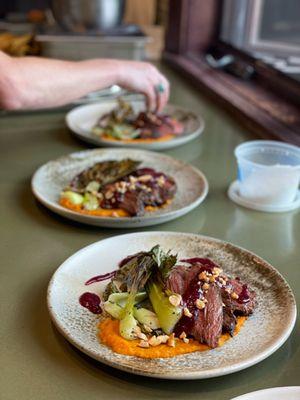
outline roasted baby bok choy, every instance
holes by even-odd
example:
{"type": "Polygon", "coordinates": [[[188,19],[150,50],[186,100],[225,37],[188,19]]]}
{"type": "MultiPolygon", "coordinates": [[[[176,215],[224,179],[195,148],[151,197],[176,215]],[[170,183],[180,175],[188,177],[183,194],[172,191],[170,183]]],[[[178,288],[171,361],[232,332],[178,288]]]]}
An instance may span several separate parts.
{"type": "Polygon", "coordinates": [[[148,252],[141,252],[127,258],[120,263],[120,267],[112,280],[108,285],[105,291],[104,296],[105,301],[104,306],[105,311],[113,317],[121,321],[119,326],[121,336],[129,340],[136,339],[137,328],[142,330],[146,328],[152,331],[160,329],[167,334],[171,333],[174,327],[182,315],[182,305],[180,304],[174,306],[169,299],[172,293],[165,288],[165,281],[169,273],[176,263],[177,257],[169,253],[165,253],[159,246],[155,246],[148,252]]]}

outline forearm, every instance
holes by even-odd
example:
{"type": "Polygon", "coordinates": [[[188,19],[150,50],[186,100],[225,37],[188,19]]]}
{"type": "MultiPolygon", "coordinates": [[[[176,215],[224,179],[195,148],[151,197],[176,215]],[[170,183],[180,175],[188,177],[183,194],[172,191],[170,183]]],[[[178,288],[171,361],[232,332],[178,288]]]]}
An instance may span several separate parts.
{"type": "Polygon", "coordinates": [[[6,58],[6,67],[2,74],[2,83],[0,78],[0,102],[2,97],[5,108],[28,108],[26,109],[49,107],[63,105],[83,96],[92,91],[98,90],[119,82],[121,79],[121,64],[116,60],[104,60],[99,59],[76,62],[46,59],[34,57],[28,57],[24,58],[6,58]]]}

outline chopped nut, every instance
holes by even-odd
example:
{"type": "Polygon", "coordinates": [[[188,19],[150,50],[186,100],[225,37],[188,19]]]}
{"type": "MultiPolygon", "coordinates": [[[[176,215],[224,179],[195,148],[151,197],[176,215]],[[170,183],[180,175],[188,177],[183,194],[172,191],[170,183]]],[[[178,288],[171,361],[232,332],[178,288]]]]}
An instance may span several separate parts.
{"type": "Polygon", "coordinates": [[[148,341],[149,344],[154,347],[159,345],[161,344],[161,340],[159,336],[152,336],[148,341]]]}
{"type": "Polygon", "coordinates": [[[199,280],[204,281],[206,280],[207,276],[205,271],[202,271],[198,276],[199,280]]]}
{"type": "Polygon", "coordinates": [[[185,343],[189,343],[189,339],[187,338],[183,338],[183,342],[185,343]]]}
{"type": "Polygon", "coordinates": [[[144,331],[148,333],[151,333],[152,331],[152,329],[149,325],[145,324],[143,326],[144,331]]]}
{"type": "Polygon", "coordinates": [[[231,296],[233,299],[238,299],[239,297],[239,295],[237,293],[233,292],[232,291],[231,296]]]}
{"type": "Polygon", "coordinates": [[[138,178],[139,181],[142,182],[147,182],[152,179],[152,176],[148,174],[149,175],[143,175],[139,177],[138,178]]]}
{"type": "Polygon", "coordinates": [[[186,306],[183,311],[184,315],[190,318],[192,317],[192,314],[186,306]]]}
{"type": "Polygon", "coordinates": [[[221,285],[226,285],[226,281],[222,278],[220,276],[219,281],[221,285]]]}
{"type": "Polygon", "coordinates": [[[208,290],[210,286],[209,285],[208,283],[204,283],[202,287],[204,290],[208,290]]]}
{"type": "Polygon", "coordinates": [[[205,308],[205,302],[199,299],[197,299],[195,303],[196,307],[201,310],[205,308]]]}
{"type": "Polygon", "coordinates": [[[108,200],[112,198],[114,195],[112,191],[108,190],[105,194],[105,198],[108,200]]]}
{"type": "Polygon", "coordinates": [[[149,339],[147,337],[144,333],[140,332],[142,333],[138,333],[136,334],[138,338],[146,341],[149,339]]]}
{"type": "Polygon", "coordinates": [[[186,333],[184,331],[180,334],[179,338],[182,339],[186,338],[186,333]]]}
{"type": "Polygon", "coordinates": [[[135,326],[133,330],[133,332],[137,335],[141,333],[141,328],[139,326],[135,326]]]}
{"type": "Polygon", "coordinates": [[[215,276],[211,276],[209,279],[209,280],[211,283],[215,282],[215,276]]]}
{"type": "Polygon", "coordinates": [[[168,346],[173,347],[175,347],[176,344],[175,339],[175,335],[173,332],[169,337],[168,341],[167,342],[168,346]]]}
{"type": "Polygon", "coordinates": [[[136,177],[130,176],[129,177],[130,183],[134,184],[135,183],[136,183],[138,179],[136,177]]]}
{"type": "Polygon", "coordinates": [[[217,267],[214,267],[212,271],[213,273],[213,275],[218,276],[219,276],[222,271],[222,269],[217,267]]]}
{"type": "Polygon", "coordinates": [[[176,307],[179,306],[182,300],[182,299],[181,295],[177,294],[176,294],[169,296],[169,301],[172,305],[176,307]]]}
{"type": "Polygon", "coordinates": [[[157,182],[159,186],[163,186],[165,184],[165,180],[164,176],[160,176],[157,180],[157,182]]]}
{"type": "Polygon", "coordinates": [[[157,338],[160,342],[161,343],[167,343],[167,342],[169,338],[169,336],[167,335],[161,335],[157,336],[157,338]]]}
{"type": "Polygon", "coordinates": [[[148,342],[144,340],[141,340],[138,345],[140,347],[145,348],[149,348],[150,346],[148,342]]]}

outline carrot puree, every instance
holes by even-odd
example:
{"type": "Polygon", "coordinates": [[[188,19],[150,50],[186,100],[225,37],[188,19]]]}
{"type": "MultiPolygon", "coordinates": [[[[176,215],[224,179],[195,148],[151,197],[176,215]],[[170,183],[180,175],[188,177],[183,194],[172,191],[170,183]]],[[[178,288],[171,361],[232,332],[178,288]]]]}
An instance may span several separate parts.
{"type": "Polygon", "coordinates": [[[137,139],[116,139],[111,137],[111,136],[105,134],[100,137],[104,140],[128,143],[147,143],[160,142],[164,142],[172,139],[176,136],[175,135],[171,134],[169,134],[159,138],[155,138],[137,139]]]}
{"type": "MultiPolygon", "coordinates": [[[[129,213],[122,209],[105,209],[101,208],[94,210],[87,210],[83,209],[81,205],[76,205],[66,198],[62,197],[59,201],[59,204],[64,207],[76,212],[87,215],[90,215],[102,217],[129,217],[130,215],[129,213]]],[[[171,203],[171,200],[167,200],[165,204],[160,207],[147,206],[146,205],[145,210],[151,212],[151,211],[155,211],[162,207],[164,207],[171,203]]]]}
{"type": "Polygon", "coordinates": [[[62,196],[59,201],[60,205],[73,211],[83,214],[96,216],[103,217],[126,217],[131,216],[125,210],[121,209],[104,209],[100,208],[95,210],[86,210],[81,207],[81,205],[75,205],[70,201],[62,196]]]}
{"type": "MultiPolygon", "coordinates": [[[[211,349],[207,345],[199,343],[197,340],[190,339],[189,343],[184,343],[181,339],[176,339],[176,347],[171,347],[166,344],[162,344],[155,347],[143,348],[138,346],[140,340],[135,340],[129,341],[120,336],[119,331],[119,321],[108,318],[103,320],[99,324],[99,333],[98,335],[101,342],[111,348],[116,353],[144,358],[167,358],[197,351],[203,351],[211,349]]],[[[238,334],[242,327],[247,317],[238,317],[234,335],[238,334]]],[[[227,333],[221,336],[219,340],[219,348],[232,337],[227,333]]]]}

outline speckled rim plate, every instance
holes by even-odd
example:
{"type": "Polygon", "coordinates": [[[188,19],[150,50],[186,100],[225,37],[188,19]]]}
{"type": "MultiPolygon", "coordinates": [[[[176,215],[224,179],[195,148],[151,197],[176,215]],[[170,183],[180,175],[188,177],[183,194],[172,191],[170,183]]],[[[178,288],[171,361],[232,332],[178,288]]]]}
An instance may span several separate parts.
{"type": "MultiPolygon", "coordinates": [[[[80,106],[73,109],[66,115],[66,123],[69,128],[76,136],[85,141],[98,146],[132,148],[139,148],[158,151],[173,148],[182,145],[198,137],[204,131],[204,121],[202,117],[182,108],[178,106],[169,104],[165,107],[164,112],[176,117],[181,120],[184,126],[184,133],[176,138],[163,142],[141,143],[127,143],[120,141],[104,140],[94,134],[92,130],[99,118],[104,114],[112,110],[117,104],[116,100],[109,101],[80,106]]],[[[144,100],[140,99],[135,100],[130,100],[130,102],[136,111],[144,110],[144,100]]]]}
{"type": "Polygon", "coordinates": [[[32,190],[37,199],[48,208],[58,214],[70,219],[83,223],[99,226],[117,228],[133,228],[153,225],[165,222],[179,217],[187,213],[197,207],[205,198],[208,192],[208,183],[204,175],[198,170],[190,165],[178,160],[162,154],[143,150],[133,149],[97,149],[85,151],[77,152],[50,162],[42,166],[37,170],[32,179],[32,190]],[[72,178],[84,169],[99,161],[110,160],[120,160],[125,158],[131,158],[142,162],[141,166],[146,167],[151,167],[170,175],[175,179],[177,186],[177,191],[175,197],[169,205],[156,211],[146,212],[144,216],[138,217],[101,217],[81,214],[63,207],[58,203],[60,194],[64,187],[69,184],[72,178]]]}
{"type": "Polygon", "coordinates": [[[249,393],[236,397],[231,400],[274,400],[278,399],[283,400],[300,400],[300,386],[287,386],[285,387],[280,387],[270,388],[249,393]]]}
{"type": "Polygon", "coordinates": [[[82,249],[66,260],[53,275],[48,288],[48,308],[53,322],[64,337],[80,350],[91,357],[109,366],[135,374],[164,379],[201,379],[229,374],[249,367],[265,359],[278,349],[288,338],[294,326],[296,318],[296,305],[293,293],[285,280],[277,270],[255,254],[226,242],[203,236],[185,233],[163,232],[141,232],[117,236],[94,243],[82,249]],[[93,276],[114,270],[118,262],[127,255],[143,250],[147,250],[159,243],[165,250],[174,249],[181,258],[199,256],[209,257],[219,264],[230,274],[239,276],[253,287],[257,294],[258,304],[253,315],[248,319],[239,334],[217,349],[177,356],[172,358],[150,360],[136,357],[117,354],[99,342],[97,338],[97,324],[100,319],[79,305],[78,298],[85,290],[102,293],[105,283],[98,283],[88,287],[84,286],[84,282],[93,276]]]}

